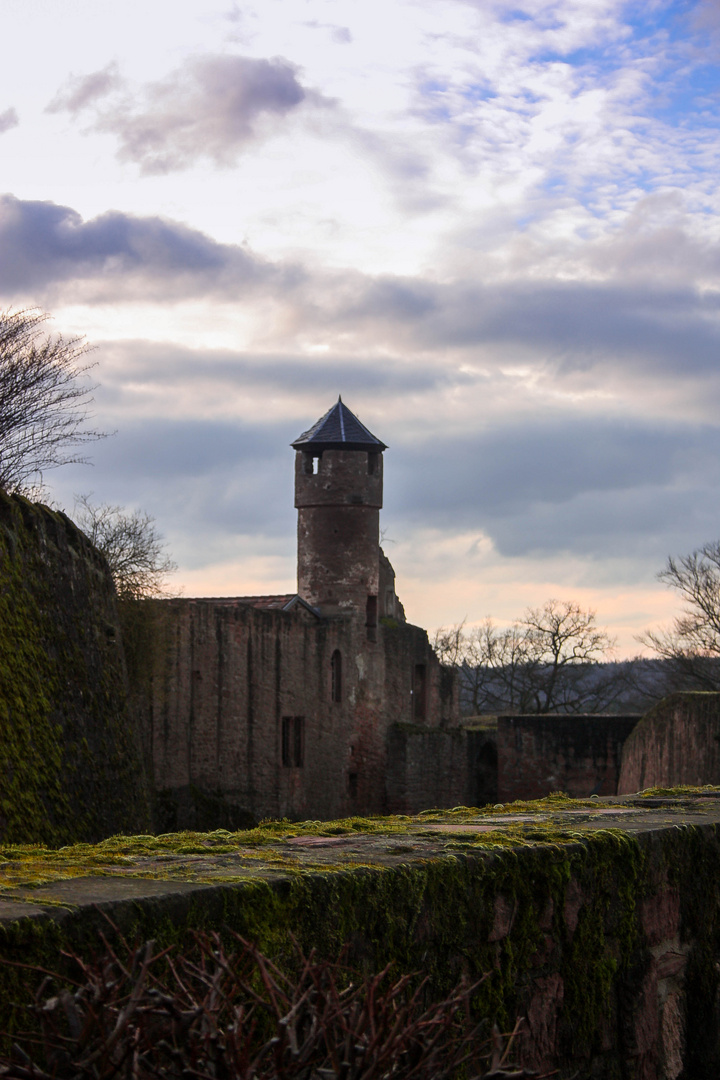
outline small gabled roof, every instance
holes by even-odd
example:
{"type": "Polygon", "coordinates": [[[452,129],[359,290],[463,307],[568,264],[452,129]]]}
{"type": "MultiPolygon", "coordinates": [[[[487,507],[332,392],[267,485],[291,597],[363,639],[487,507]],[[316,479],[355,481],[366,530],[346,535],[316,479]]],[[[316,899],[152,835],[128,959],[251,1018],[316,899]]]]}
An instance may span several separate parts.
{"type": "Polygon", "coordinates": [[[381,452],[388,447],[373,435],[338,397],[337,403],[307,431],[302,433],[291,445],[298,450],[318,452],[328,449],[363,450],[370,452],[381,452]]]}

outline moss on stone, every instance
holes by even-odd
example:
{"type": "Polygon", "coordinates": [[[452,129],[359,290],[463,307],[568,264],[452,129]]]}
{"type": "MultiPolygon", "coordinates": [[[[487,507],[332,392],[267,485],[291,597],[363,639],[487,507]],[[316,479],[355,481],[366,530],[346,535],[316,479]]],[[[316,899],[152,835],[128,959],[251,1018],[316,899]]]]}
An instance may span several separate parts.
{"type": "Polygon", "coordinates": [[[147,801],[136,735],[125,703],[126,687],[113,587],[106,565],[84,536],[62,515],[17,496],[0,495],[0,775],[0,837],[10,841],[60,844],[69,840],[97,838],[121,827],[136,829],[147,822],[147,801]]]}

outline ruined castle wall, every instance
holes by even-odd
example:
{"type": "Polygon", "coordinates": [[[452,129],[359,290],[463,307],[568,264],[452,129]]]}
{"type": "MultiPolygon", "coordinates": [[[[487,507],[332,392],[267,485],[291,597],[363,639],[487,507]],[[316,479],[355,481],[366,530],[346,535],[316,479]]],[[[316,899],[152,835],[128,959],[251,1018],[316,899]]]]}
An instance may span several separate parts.
{"type": "Polygon", "coordinates": [[[639,721],[639,716],[583,715],[520,716],[502,716],[498,718],[498,800],[503,802],[541,797],[556,789],[577,797],[616,794],[623,744],[639,721]]]}
{"type": "Polygon", "coordinates": [[[478,806],[497,801],[497,752],[495,732],[454,728],[427,727],[411,724],[394,724],[388,734],[387,802],[390,813],[413,814],[432,808],[448,809],[457,806],[478,806]]]}
{"type": "Polygon", "coordinates": [[[678,692],[658,703],[638,724],[623,747],[618,793],[626,794],[657,786],[720,784],[720,693],[678,692]]]}
{"type": "Polygon", "coordinates": [[[319,620],[299,605],[289,612],[260,610],[236,600],[172,600],[145,603],[152,645],[142,655],[152,654],[150,666],[135,675],[141,688],[135,697],[156,799],[157,828],[239,826],[263,817],[326,818],[355,813],[381,813],[387,808],[388,728],[396,722],[412,722],[420,693],[427,725],[456,717],[454,682],[438,665],[424,631],[406,624],[380,625],[370,641],[363,619],[342,616],[319,620]],[[333,700],[333,654],[341,656],[341,700],[333,700]],[[299,750],[295,744],[297,722],[301,725],[299,750]]]}
{"type": "Polygon", "coordinates": [[[139,744],[127,699],[127,684],[115,590],[106,562],[66,516],[17,496],[0,495],[0,839],[9,843],[40,842],[51,844],[98,840],[114,833],[145,831],[149,824],[149,803],[139,744]]]}

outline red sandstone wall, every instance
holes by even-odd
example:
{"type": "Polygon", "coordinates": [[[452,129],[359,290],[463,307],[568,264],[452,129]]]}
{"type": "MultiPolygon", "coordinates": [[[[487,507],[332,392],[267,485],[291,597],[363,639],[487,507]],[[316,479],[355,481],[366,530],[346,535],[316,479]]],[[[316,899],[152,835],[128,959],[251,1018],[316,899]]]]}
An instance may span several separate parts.
{"type": "Polygon", "coordinates": [[[407,625],[379,626],[377,642],[368,641],[364,618],[332,618],[319,621],[299,606],[290,612],[263,611],[235,601],[176,600],[156,603],[154,672],[146,703],[140,708],[155,789],[177,815],[167,819],[166,827],[212,826],[212,798],[220,798],[232,808],[229,824],[240,824],[242,815],[256,817],[329,818],[357,813],[379,813],[387,810],[387,729],[393,724],[413,720],[413,676],[418,664],[426,667],[426,720],[429,725],[456,720],[455,683],[442,672],[423,630],[407,625]],[[304,760],[301,766],[282,764],[282,718],[304,716],[304,760]],[[336,649],[342,653],[342,701],[331,700],[331,657],[336,649]],[[191,800],[200,792],[210,818],[198,819],[191,800]]]}
{"type": "Polygon", "coordinates": [[[295,504],[298,509],[298,591],[304,599],[327,610],[353,609],[364,614],[368,595],[379,596],[379,511],[382,506],[382,455],[377,455],[377,471],[371,475],[368,471],[368,454],[355,451],[326,450],[316,462],[318,473],[305,473],[305,453],[296,453],[295,486],[295,504]]]}
{"type": "Polygon", "coordinates": [[[631,793],[655,786],[670,787],[684,784],[693,785],[720,784],[720,693],[678,692],[661,701],[640,721],[623,748],[618,794],[631,793]]]}
{"type": "Polygon", "coordinates": [[[461,728],[430,728],[407,724],[396,724],[388,734],[387,799],[389,813],[415,814],[431,808],[451,808],[457,806],[478,806],[497,801],[497,750],[495,733],[461,728]]]}
{"type": "Polygon", "coordinates": [[[502,802],[541,797],[554,790],[562,790],[575,797],[586,797],[593,794],[612,795],[617,792],[622,746],[638,722],[639,716],[614,716],[598,715],[576,716],[502,716],[498,718],[498,800],[502,802]]]}

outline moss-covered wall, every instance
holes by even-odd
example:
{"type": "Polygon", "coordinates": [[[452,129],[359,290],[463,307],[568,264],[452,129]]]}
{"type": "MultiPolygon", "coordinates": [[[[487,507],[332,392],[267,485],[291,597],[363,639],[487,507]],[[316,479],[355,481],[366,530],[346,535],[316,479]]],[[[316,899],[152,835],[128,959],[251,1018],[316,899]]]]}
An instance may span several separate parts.
{"type": "Polygon", "coordinates": [[[123,831],[144,831],[148,824],[148,799],[137,735],[127,707],[127,686],[114,587],[104,560],[67,517],[17,496],[0,494],[0,838],[7,842],[39,841],[53,844],[96,839],[123,831]]]}
{"type": "MultiPolygon", "coordinates": [[[[714,1080],[720,1073],[720,976],[716,961],[720,948],[720,847],[716,826],[672,826],[636,837],[613,830],[520,846],[481,851],[469,836],[456,834],[443,856],[386,868],[371,866],[282,874],[270,880],[182,888],[178,882],[148,882],[157,891],[141,899],[102,904],[99,878],[95,894],[100,906],[58,907],[55,921],[44,916],[0,924],[0,957],[57,967],[61,947],[94,952],[100,930],[111,933],[102,908],[131,940],[138,936],[192,950],[192,928],[234,929],[277,958],[292,956],[291,936],[306,949],[333,956],[349,942],[348,961],[373,970],[393,960],[400,971],[427,974],[432,995],[445,995],[463,972],[475,979],[487,974],[473,1002],[478,1011],[507,1031],[522,1016],[525,1034],[518,1052],[524,1064],[544,1072],[560,1068],[560,1077],[650,1080],[714,1080]]],[[[16,1021],[10,1004],[30,994],[26,970],[0,965],[0,1030],[9,1032],[16,1021]]]]}

